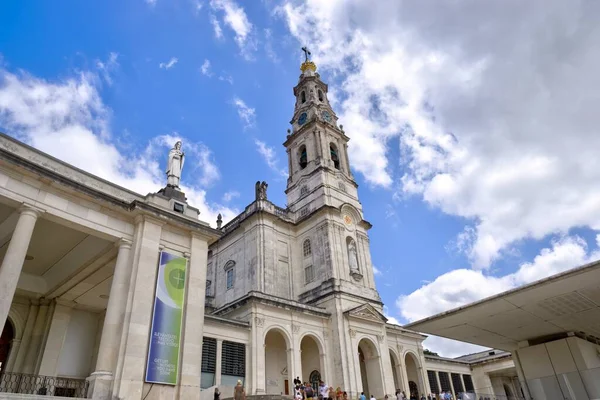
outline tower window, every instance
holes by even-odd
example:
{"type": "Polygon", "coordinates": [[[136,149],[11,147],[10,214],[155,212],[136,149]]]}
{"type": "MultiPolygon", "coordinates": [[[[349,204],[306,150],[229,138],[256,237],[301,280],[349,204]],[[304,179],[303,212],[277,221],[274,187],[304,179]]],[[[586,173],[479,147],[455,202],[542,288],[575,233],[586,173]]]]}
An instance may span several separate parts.
{"type": "Polygon", "coordinates": [[[300,195],[301,197],[307,195],[308,193],[308,187],[305,185],[301,187],[300,191],[300,195]]]}
{"type": "Polygon", "coordinates": [[[318,98],[320,102],[323,102],[323,94],[321,90],[319,90],[318,93],[318,98]]]}
{"type": "Polygon", "coordinates": [[[340,163],[338,153],[338,151],[335,145],[331,143],[330,148],[330,152],[331,160],[333,161],[334,165],[335,168],[339,170],[340,168],[340,163]]]}
{"type": "Polygon", "coordinates": [[[301,169],[304,169],[307,165],[307,155],[306,146],[302,145],[299,151],[299,162],[301,169]]]}
{"type": "Polygon", "coordinates": [[[233,288],[234,284],[234,270],[232,269],[228,269],[230,270],[226,271],[226,286],[227,290],[233,288]]]}
{"type": "Polygon", "coordinates": [[[313,266],[311,265],[306,267],[305,268],[305,284],[307,284],[313,281],[314,279],[314,273],[313,266]]]}
{"type": "Polygon", "coordinates": [[[234,287],[235,273],[235,261],[231,260],[229,260],[225,265],[224,267],[226,275],[226,289],[228,290],[234,287]]]}
{"type": "Polygon", "coordinates": [[[307,257],[311,255],[312,254],[311,243],[309,239],[306,239],[303,243],[303,253],[304,257],[307,257]]]}
{"type": "Polygon", "coordinates": [[[306,101],[306,96],[305,91],[302,91],[301,94],[301,103],[305,103],[306,101]]]}

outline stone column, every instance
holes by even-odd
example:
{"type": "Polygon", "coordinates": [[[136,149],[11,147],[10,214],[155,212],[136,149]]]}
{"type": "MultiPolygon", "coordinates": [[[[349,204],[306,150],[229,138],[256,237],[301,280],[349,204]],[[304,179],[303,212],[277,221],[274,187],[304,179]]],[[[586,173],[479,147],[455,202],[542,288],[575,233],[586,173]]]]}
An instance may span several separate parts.
{"type": "Polygon", "coordinates": [[[245,347],[245,363],[244,384],[246,392],[249,395],[253,393],[254,388],[252,383],[252,379],[248,379],[251,369],[251,350],[252,346],[250,344],[246,344],[245,347]]]}
{"type": "Polygon", "coordinates": [[[293,166],[291,150],[289,149],[287,149],[288,161],[288,166],[289,174],[290,178],[293,173],[293,166]]]}
{"type": "Polygon", "coordinates": [[[37,365],[38,353],[42,352],[40,346],[45,332],[47,315],[48,315],[49,303],[46,299],[41,299],[40,302],[39,310],[35,319],[35,324],[32,331],[30,343],[27,350],[23,363],[22,373],[33,374],[37,365]]]}
{"type": "Polygon", "coordinates": [[[447,371],[449,372],[446,372],[449,379],[451,390],[452,395],[453,393],[453,397],[457,396],[456,395],[456,394],[453,383],[452,379],[451,372],[447,371]]]}
{"type": "Polygon", "coordinates": [[[17,357],[19,352],[22,341],[21,339],[13,339],[11,342],[9,357],[7,363],[6,368],[6,372],[10,372],[13,371],[16,360],[17,357]]]}
{"type": "Polygon", "coordinates": [[[255,346],[256,352],[256,360],[253,364],[257,367],[254,371],[254,377],[256,384],[255,390],[256,388],[255,394],[266,394],[266,373],[265,369],[266,367],[265,362],[266,352],[267,350],[266,343],[262,342],[257,342],[255,346]]]}
{"type": "MultiPolygon", "coordinates": [[[[328,370],[326,362],[326,354],[324,353],[320,353],[320,369],[322,372],[322,380],[325,382],[332,382],[329,378],[328,370]]],[[[304,380],[308,381],[310,379],[310,375],[309,377],[303,377],[303,381],[304,380]]],[[[311,383],[310,381],[309,384],[311,383]]]]}
{"type": "Polygon", "coordinates": [[[221,339],[217,339],[216,344],[216,356],[215,377],[215,384],[216,386],[220,386],[222,382],[221,373],[222,375],[222,348],[223,340],[221,339]]]}
{"type": "MultiPolygon", "coordinates": [[[[133,258],[131,279],[124,322],[121,347],[123,352],[118,361],[117,370],[112,396],[134,400],[142,399],[148,347],[154,300],[156,276],[157,278],[161,233],[164,222],[147,216],[139,216],[136,220],[137,225],[134,245],[135,249],[133,258]]],[[[202,341],[202,333],[200,332],[199,337],[202,341]]]]}
{"type": "Polygon", "coordinates": [[[200,395],[201,366],[203,339],[205,304],[205,294],[208,254],[208,239],[196,233],[192,233],[190,240],[190,250],[187,277],[186,301],[184,308],[184,324],[180,356],[181,364],[179,384],[179,399],[198,399],[200,395]]]}
{"type": "Polygon", "coordinates": [[[315,145],[315,151],[317,158],[322,158],[322,151],[318,134],[316,129],[314,129],[313,132],[313,137],[315,145]]]}
{"type": "Polygon", "coordinates": [[[351,171],[349,162],[348,153],[348,147],[347,143],[344,143],[343,147],[344,149],[343,153],[344,155],[344,162],[347,174],[350,175],[351,175],[351,171]]]}
{"type": "Polygon", "coordinates": [[[121,239],[118,243],[118,253],[113,275],[105,317],[99,346],[95,371],[90,378],[92,384],[90,387],[91,397],[94,399],[110,399],[110,393],[111,383],[114,377],[116,363],[118,355],[124,316],[127,302],[127,297],[129,286],[129,279],[131,272],[130,254],[131,246],[131,242],[127,240],[121,239]]]}
{"type": "Polygon", "coordinates": [[[36,221],[42,211],[26,205],[23,205],[19,210],[20,214],[9,244],[0,267],[0,327],[5,325],[25,259],[36,221]]]}
{"type": "Polygon", "coordinates": [[[16,356],[15,362],[10,372],[20,373],[24,362],[27,351],[31,344],[31,340],[33,331],[39,308],[39,304],[32,302],[29,311],[26,323],[23,334],[21,339],[23,346],[19,350],[16,356]]]}

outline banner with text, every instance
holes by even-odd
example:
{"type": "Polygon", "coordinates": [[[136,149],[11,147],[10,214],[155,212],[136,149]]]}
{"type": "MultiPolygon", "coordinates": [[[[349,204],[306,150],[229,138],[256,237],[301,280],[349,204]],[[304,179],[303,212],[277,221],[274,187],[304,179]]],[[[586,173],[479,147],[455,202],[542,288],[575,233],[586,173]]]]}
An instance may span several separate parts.
{"type": "Polygon", "coordinates": [[[152,321],[151,338],[149,348],[145,382],[177,385],[180,349],[181,331],[183,319],[183,310],[187,264],[187,260],[183,257],[161,251],[159,259],[159,269],[155,295],[152,321]]]}

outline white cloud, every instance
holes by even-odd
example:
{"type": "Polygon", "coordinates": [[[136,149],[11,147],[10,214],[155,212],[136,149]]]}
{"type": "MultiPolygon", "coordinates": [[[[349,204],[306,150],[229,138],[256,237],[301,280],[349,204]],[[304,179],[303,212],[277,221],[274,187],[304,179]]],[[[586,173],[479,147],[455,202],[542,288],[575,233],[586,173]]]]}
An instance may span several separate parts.
{"type": "MultiPolygon", "coordinates": [[[[581,238],[577,236],[565,236],[552,241],[550,248],[543,248],[533,261],[521,264],[516,272],[497,277],[485,274],[484,271],[469,269],[456,269],[437,277],[434,281],[424,285],[412,293],[398,297],[396,304],[402,317],[411,322],[418,320],[486,298],[494,295],[570,269],[600,258],[599,250],[589,251],[587,243],[581,238]]],[[[461,347],[458,343],[445,345],[444,339],[437,338],[434,340],[428,339],[428,345],[431,350],[447,354],[460,351],[473,348],[461,347]]],[[[595,247],[599,246],[600,234],[596,239],[595,247]]]]}
{"type": "Polygon", "coordinates": [[[177,65],[178,59],[179,58],[173,57],[166,63],[161,62],[159,65],[159,68],[168,70],[175,66],[176,63],[177,65]]]}
{"type": "Polygon", "coordinates": [[[264,49],[267,56],[270,59],[275,63],[279,63],[281,61],[280,60],[275,51],[273,47],[273,35],[271,29],[266,28],[264,31],[265,40],[264,45],[264,49]]]}
{"type": "MultiPolygon", "coordinates": [[[[235,32],[235,41],[245,58],[252,58],[252,53],[256,50],[257,46],[253,31],[253,26],[242,7],[232,0],[210,0],[210,6],[215,11],[221,11],[223,14],[223,22],[235,32]]],[[[215,30],[215,35],[219,38],[223,35],[218,20],[213,16],[214,21],[211,21],[215,30]],[[217,34],[217,29],[214,25],[219,25],[219,34],[217,34]]]]}
{"type": "Polygon", "coordinates": [[[375,265],[372,266],[374,274],[374,275],[378,276],[382,275],[382,271],[378,269],[375,265]]]}
{"type": "Polygon", "coordinates": [[[147,4],[152,7],[156,6],[157,0],[145,0],[146,4],[147,4]]]}
{"type": "Polygon", "coordinates": [[[232,76],[224,72],[224,73],[217,78],[221,81],[229,82],[228,83],[232,85],[234,81],[232,76]]]}
{"type": "Polygon", "coordinates": [[[277,153],[273,148],[268,146],[265,142],[255,139],[255,143],[257,147],[257,150],[263,158],[269,167],[273,171],[280,176],[285,177],[289,176],[285,170],[280,168],[278,164],[277,153]]]}
{"type": "Polygon", "coordinates": [[[203,3],[201,1],[197,0],[192,0],[192,4],[194,8],[196,15],[199,14],[199,13],[203,7],[203,3]]]}
{"type": "MultiPolygon", "coordinates": [[[[164,166],[169,148],[174,144],[173,135],[161,135],[152,139],[146,144],[137,144],[129,138],[127,147],[121,145],[122,141],[110,131],[110,111],[104,104],[97,86],[99,81],[98,76],[90,72],[82,72],[61,80],[51,81],[40,79],[25,73],[17,75],[0,68],[0,124],[5,128],[7,133],[55,157],[116,184],[144,195],[156,191],[165,186],[164,166]]],[[[208,184],[218,176],[218,171],[210,159],[210,151],[201,144],[184,139],[184,150],[189,157],[183,172],[182,187],[192,205],[201,209],[201,220],[214,221],[218,213],[222,213],[226,221],[236,215],[238,211],[207,201],[204,184],[208,184]]]]}
{"type": "Polygon", "coordinates": [[[221,39],[223,38],[223,34],[221,26],[218,20],[215,15],[211,13],[209,19],[210,17],[210,22],[213,27],[214,34],[216,39],[221,39]]]}
{"type": "Polygon", "coordinates": [[[211,71],[211,64],[209,60],[207,59],[205,59],[200,69],[202,74],[206,76],[210,77],[214,74],[211,71]]]}
{"type": "Polygon", "coordinates": [[[229,191],[224,194],[222,199],[223,201],[223,202],[227,203],[234,199],[234,198],[238,198],[240,195],[241,194],[237,191],[229,191]]]}
{"type": "Polygon", "coordinates": [[[111,86],[113,82],[111,74],[113,72],[119,67],[118,58],[118,53],[110,52],[107,61],[96,60],[96,66],[105,82],[110,86],[111,86]]]}
{"type": "Polygon", "coordinates": [[[237,110],[238,115],[244,126],[244,130],[249,128],[254,127],[255,123],[256,117],[255,109],[248,106],[246,104],[243,100],[238,97],[234,97],[233,102],[237,110]]]}
{"type": "Polygon", "coordinates": [[[575,226],[600,228],[600,170],[596,150],[600,145],[600,113],[600,76],[596,68],[600,62],[598,10],[594,2],[565,3],[559,0],[523,2],[490,1],[482,8],[478,2],[456,1],[441,7],[433,2],[338,0],[282,1],[279,12],[285,19],[292,34],[302,43],[311,43],[316,64],[339,79],[340,103],[337,111],[351,140],[349,149],[353,166],[369,183],[398,190],[403,194],[415,195],[446,213],[467,218],[474,233],[462,243],[475,268],[486,268],[518,241],[527,238],[540,239],[551,233],[564,232],[575,226]],[[400,160],[388,148],[400,141],[400,160]]]}

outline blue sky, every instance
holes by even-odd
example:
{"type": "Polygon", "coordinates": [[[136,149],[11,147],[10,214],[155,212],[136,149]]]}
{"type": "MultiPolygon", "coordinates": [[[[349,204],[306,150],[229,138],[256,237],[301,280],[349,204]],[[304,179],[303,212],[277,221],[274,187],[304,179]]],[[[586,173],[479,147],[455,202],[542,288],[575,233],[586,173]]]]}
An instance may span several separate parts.
{"type": "MultiPolygon", "coordinates": [[[[283,207],[287,157],[283,145],[293,110],[293,86],[297,83],[302,45],[310,46],[323,80],[328,84],[335,109],[350,139],[350,157],[366,219],[372,223],[371,248],[379,290],[392,321],[412,321],[539,279],[597,258],[596,232],[600,221],[599,168],[595,165],[598,136],[598,52],[592,44],[600,35],[593,19],[598,7],[584,1],[565,8],[559,1],[544,2],[543,12],[531,4],[492,2],[485,10],[470,2],[456,2],[443,9],[430,2],[339,0],[201,0],[109,1],[95,2],[65,1],[4,2],[0,9],[0,129],[59,158],[144,194],[160,188],[165,155],[175,138],[182,138],[189,156],[183,178],[188,196],[211,224],[219,211],[229,219],[252,201],[255,180],[268,180],[270,200],[283,207]]],[[[474,349],[467,346],[433,338],[425,345],[451,357],[474,349]]]]}

